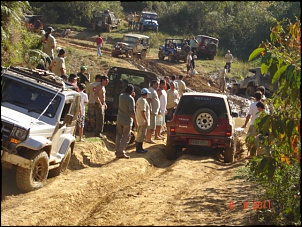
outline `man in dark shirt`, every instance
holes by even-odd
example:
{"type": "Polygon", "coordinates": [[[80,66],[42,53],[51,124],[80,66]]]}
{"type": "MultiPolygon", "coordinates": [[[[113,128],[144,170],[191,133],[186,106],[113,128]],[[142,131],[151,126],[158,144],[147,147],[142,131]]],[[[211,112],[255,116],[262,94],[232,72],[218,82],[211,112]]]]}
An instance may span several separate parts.
{"type": "Polygon", "coordinates": [[[79,74],[78,72],[77,75],[79,79],[79,84],[82,83],[86,84],[86,82],[89,83],[90,81],[90,74],[88,73],[86,73],[87,67],[83,65],[84,66],[81,66],[79,74]]]}

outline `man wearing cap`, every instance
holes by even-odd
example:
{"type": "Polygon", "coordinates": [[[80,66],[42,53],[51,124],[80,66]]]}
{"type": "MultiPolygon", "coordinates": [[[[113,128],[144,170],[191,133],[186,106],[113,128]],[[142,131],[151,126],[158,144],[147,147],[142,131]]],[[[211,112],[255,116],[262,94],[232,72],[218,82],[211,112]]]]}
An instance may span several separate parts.
{"type": "Polygon", "coordinates": [[[227,68],[227,72],[230,73],[231,64],[233,60],[233,56],[230,52],[230,50],[228,50],[226,55],[225,56],[226,64],[227,68]]]}
{"type": "Polygon", "coordinates": [[[119,103],[117,119],[116,126],[116,142],[115,140],[116,149],[115,154],[117,158],[129,158],[131,157],[126,154],[125,150],[129,142],[131,134],[131,129],[134,121],[135,128],[136,127],[137,129],[137,124],[135,110],[135,101],[133,97],[134,88],[132,84],[128,84],[124,92],[119,95],[119,103]]]}
{"type": "Polygon", "coordinates": [[[55,30],[51,27],[48,27],[46,30],[46,32],[42,40],[42,44],[43,44],[42,48],[43,52],[50,56],[51,60],[55,59],[54,58],[54,50],[56,47],[56,40],[51,33],[55,30]]]}
{"type": "Polygon", "coordinates": [[[86,73],[87,67],[84,65],[80,67],[80,72],[77,73],[77,75],[79,78],[79,83],[84,83],[86,86],[86,82],[89,83],[90,81],[90,74],[88,73],[86,73]]]}
{"type": "Polygon", "coordinates": [[[141,96],[136,102],[136,113],[137,121],[138,129],[137,127],[136,146],[136,152],[140,153],[144,153],[148,151],[144,149],[143,148],[143,143],[146,136],[147,128],[150,124],[150,108],[149,104],[147,100],[148,94],[152,93],[146,88],[141,89],[141,96]]]}
{"type": "Polygon", "coordinates": [[[65,51],[64,49],[60,49],[57,57],[53,59],[49,67],[50,71],[54,73],[58,76],[61,77],[62,75],[66,75],[65,61],[64,56],[65,58],[65,51]]]}

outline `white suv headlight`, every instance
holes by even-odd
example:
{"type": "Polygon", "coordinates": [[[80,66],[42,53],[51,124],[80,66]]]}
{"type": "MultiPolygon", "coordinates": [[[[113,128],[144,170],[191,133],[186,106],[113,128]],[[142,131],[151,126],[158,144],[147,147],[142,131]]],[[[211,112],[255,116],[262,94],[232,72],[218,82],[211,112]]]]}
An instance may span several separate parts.
{"type": "Polygon", "coordinates": [[[12,132],[12,137],[21,141],[24,141],[27,137],[29,133],[29,130],[25,129],[26,128],[14,127],[14,128],[12,132]]]}

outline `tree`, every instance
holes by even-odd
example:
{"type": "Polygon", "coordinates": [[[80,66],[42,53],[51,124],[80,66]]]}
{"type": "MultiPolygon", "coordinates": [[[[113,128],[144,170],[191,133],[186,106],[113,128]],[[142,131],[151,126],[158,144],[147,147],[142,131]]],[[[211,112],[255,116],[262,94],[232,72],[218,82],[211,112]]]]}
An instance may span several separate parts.
{"type": "Polygon", "coordinates": [[[22,21],[24,11],[29,9],[30,7],[28,1],[1,1],[1,48],[2,50],[2,45],[4,41],[9,40],[11,37],[11,26],[15,27],[16,26],[20,25],[22,21]]]}
{"type": "MultiPolygon", "coordinates": [[[[249,61],[261,55],[261,71],[264,75],[269,69],[272,76],[272,84],[278,85],[278,88],[270,101],[271,107],[271,115],[262,116],[254,122],[264,138],[262,146],[262,155],[253,159],[249,164],[251,171],[259,182],[264,186],[268,197],[275,201],[274,210],[275,220],[277,225],[301,225],[300,202],[301,198],[300,191],[300,184],[301,170],[300,166],[301,150],[300,123],[301,125],[301,96],[300,92],[301,80],[301,27],[300,20],[296,19],[296,23],[291,23],[290,20],[284,20],[278,23],[272,28],[269,41],[264,42],[255,50],[251,53],[249,61]]],[[[255,149],[253,138],[249,147],[255,149]]]]}

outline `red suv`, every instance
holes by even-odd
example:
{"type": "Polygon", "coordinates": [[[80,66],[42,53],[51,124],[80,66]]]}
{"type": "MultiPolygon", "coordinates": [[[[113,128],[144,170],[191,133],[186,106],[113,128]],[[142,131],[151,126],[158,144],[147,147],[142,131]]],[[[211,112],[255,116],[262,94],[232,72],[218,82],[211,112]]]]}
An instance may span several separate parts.
{"type": "Polygon", "coordinates": [[[183,148],[187,148],[191,146],[199,146],[202,150],[209,149],[216,149],[222,151],[224,156],[224,162],[233,162],[236,148],[234,133],[234,127],[235,125],[228,100],[226,95],[212,93],[190,92],[191,93],[186,93],[182,96],[169,125],[169,131],[167,136],[166,151],[166,155],[168,159],[176,159],[181,152],[183,148]]]}
{"type": "Polygon", "coordinates": [[[214,57],[217,55],[218,49],[219,40],[216,38],[208,36],[202,35],[197,35],[196,38],[198,42],[198,46],[196,52],[198,58],[201,59],[205,59],[214,60],[214,57]]]}

